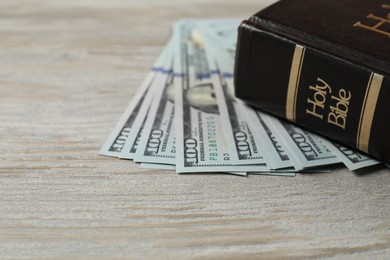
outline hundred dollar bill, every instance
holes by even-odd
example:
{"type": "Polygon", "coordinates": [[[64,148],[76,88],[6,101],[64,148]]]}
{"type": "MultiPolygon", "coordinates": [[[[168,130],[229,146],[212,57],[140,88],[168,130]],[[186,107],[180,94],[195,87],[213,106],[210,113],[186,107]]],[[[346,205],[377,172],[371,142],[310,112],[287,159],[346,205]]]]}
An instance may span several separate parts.
{"type": "Polygon", "coordinates": [[[207,62],[205,50],[196,40],[191,38],[192,32],[197,25],[192,21],[181,21],[181,23],[175,25],[174,32],[178,37],[176,42],[174,68],[175,66],[175,123],[177,151],[176,156],[176,172],[208,172],[255,171],[261,171],[269,168],[265,165],[238,165],[238,161],[234,159],[229,152],[229,146],[234,146],[234,141],[228,140],[224,134],[223,127],[221,122],[220,111],[215,96],[215,87],[211,78],[211,72],[207,62]]]}
{"type": "Polygon", "coordinates": [[[137,150],[133,160],[146,163],[170,164],[174,165],[176,161],[176,152],[174,126],[174,90],[172,70],[168,70],[165,74],[163,78],[166,81],[161,80],[162,86],[157,88],[154,92],[154,100],[152,104],[147,118],[143,127],[143,132],[138,144],[137,150]]]}
{"type": "Polygon", "coordinates": [[[134,120],[133,126],[133,130],[128,136],[120,154],[118,156],[119,158],[126,159],[133,159],[135,154],[138,147],[138,144],[143,133],[143,129],[150,110],[151,105],[155,98],[154,94],[156,91],[160,91],[164,86],[168,72],[171,70],[172,62],[172,54],[173,50],[172,39],[167,46],[162,64],[149,88],[148,92],[134,120]]]}
{"type": "Polygon", "coordinates": [[[148,90],[154,79],[156,75],[162,68],[163,63],[168,51],[171,45],[169,43],[162,51],[151,70],[147,75],[140,88],[130,103],[122,116],[109,136],[106,140],[99,153],[102,155],[118,157],[122,150],[127,139],[129,135],[133,130],[133,125],[136,117],[139,112],[147,94],[148,90]]]}
{"type": "Polygon", "coordinates": [[[253,126],[256,131],[254,131],[256,138],[261,141],[263,149],[266,153],[264,154],[271,169],[278,169],[294,167],[294,168],[298,168],[298,165],[294,165],[294,163],[287,151],[287,147],[285,146],[284,142],[280,140],[280,136],[274,133],[270,127],[266,124],[266,119],[263,119],[262,113],[251,108],[247,107],[247,115],[250,119],[249,121],[253,126]]]}
{"type": "Polygon", "coordinates": [[[331,143],[331,142],[327,140],[323,140],[323,141],[340,160],[350,171],[353,171],[367,167],[375,165],[380,164],[380,162],[369,157],[369,156],[359,153],[359,152],[349,148],[341,145],[337,143],[331,143]]]}
{"type": "MultiPolygon", "coordinates": [[[[239,162],[244,164],[246,163],[265,164],[267,163],[262,153],[260,140],[253,135],[254,129],[248,124],[248,118],[244,115],[243,111],[239,108],[241,101],[235,98],[233,93],[234,89],[233,82],[233,63],[210,39],[205,36],[203,40],[206,44],[206,50],[209,66],[211,70],[217,72],[212,74],[213,83],[215,87],[215,92],[220,113],[225,136],[229,139],[234,141],[232,154],[237,154],[239,162]]],[[[203,35],[199,35],[200,31],[197,36],[201,42],[203,35]]]]}
{"type": "MultiPolygon", "coordinates": [[[[339,163],[340,161],[322,141],[322,138],[312,133],[310,133],[287,122],[280,121],[275,118],[268,124],[274,133],[279,135],[280,138],[288,148],[291,159],[295,160],[294,165],[297,165],[297,170],[339,163]]],[[[271,116],[262,113],[264,119],[269,119],[271,116]]]]}
{"type": "Polygon", "coordinates": [[[138,144],[141,137],[143,133],[144,126],[148,117],[151,105],[154,100],[154,91],[159,88],[162,88],[163,83],[161,82],[161,78],[165,78],[160,71],[156,76],[155,80],[152,83],[141,107],[138,114],[137,114],[133,124],[133,130],[128,136],[121,152],[118,157],[122,159],[134,159],[134,156],[138,148],[138,144]]]}
{"type": "Polygon", "coordinates": [[[137,149],[138,145],[138,143],[141,137],[143,132],[143,128],[149,112],[151,103],[152,103],[153,97],[151,89],[150,89],[143,103],[141,108],[134,121],[133,127],[133,131],[129,134],[123,147],[121,153],[117,156],[121,159],[133,159],[137,149]]]}

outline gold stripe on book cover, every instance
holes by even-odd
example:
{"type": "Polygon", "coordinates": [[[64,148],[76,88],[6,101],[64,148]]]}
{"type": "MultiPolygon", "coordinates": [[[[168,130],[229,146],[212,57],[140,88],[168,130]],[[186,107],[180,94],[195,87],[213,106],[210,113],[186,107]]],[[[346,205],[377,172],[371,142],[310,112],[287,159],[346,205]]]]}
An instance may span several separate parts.
{"type": "Polygon", "coordinates": [[[293,56],[289,80],[287,93],[286,108],[286,118],[291,121],[296,122],[296,105],[298,89],[300,76],[306,48],[296,44],[293,56]]]}
{"type": "Polygon", "coordinates": [[[371,128],[374,115],[379,94],[382,84],[383,80],[383,76],[375,73],[371,73],[371,75],[367,87],[362,107],[358,129],[357,136],[356,147],[363,151],[368,152],[369,142],[371,132],[371,128]]]}

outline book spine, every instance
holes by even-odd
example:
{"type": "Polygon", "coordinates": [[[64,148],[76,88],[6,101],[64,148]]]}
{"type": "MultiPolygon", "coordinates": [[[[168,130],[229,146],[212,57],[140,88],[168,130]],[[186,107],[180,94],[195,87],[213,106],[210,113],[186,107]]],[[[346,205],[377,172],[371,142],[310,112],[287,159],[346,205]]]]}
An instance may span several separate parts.
{"type": "Polygon", "coordinates": [[[280,36],[272,32],[259,28],[249,21],[244,21],[240,26],[237,46],[235,70],[235,93],[237,97],[264,111],[297,124],[336,141],[370,154],[390,164],[390,76],[384,73],[373,71],[365,67],[280,36]]]}

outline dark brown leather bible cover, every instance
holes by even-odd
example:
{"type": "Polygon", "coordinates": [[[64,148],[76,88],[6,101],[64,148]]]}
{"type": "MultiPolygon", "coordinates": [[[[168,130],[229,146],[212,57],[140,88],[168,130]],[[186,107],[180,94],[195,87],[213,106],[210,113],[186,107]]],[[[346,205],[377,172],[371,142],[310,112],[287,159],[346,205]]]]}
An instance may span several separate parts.
{"type": "Polygon", "coordinates": [[[390,164],[390,2],[371,0],[309,0],[283,0],[259,12],[247,20],[243,21],[239,28],[235,69],[235,89],[237,97],[262,110],[295,123],[334,140],[372,155],[390,164]]]}

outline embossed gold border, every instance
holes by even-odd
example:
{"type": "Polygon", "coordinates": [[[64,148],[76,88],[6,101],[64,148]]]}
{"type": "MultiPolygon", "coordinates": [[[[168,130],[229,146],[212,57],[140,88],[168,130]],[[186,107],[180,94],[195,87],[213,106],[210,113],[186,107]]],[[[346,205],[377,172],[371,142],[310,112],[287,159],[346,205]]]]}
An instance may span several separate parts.
{"type": "Polygon", "coordinates": [[[375,112],[377,102],[382,84],[383,80],[383,76],[375,73],[372,73],[369,80],[366,91],[362,107],[358,129],[357,135],[356,146],[359,149],[365,152],[368,152],[369,142],[371,131],[372,123],[375,112]]]}
{"type": "Polygon", "coordinates": [[[293,56],[292,63],[291,67],[287,93],[286,108],[286,118],[291,121],[296,122],[296,102],[300,77],[305,52],[306,48],[296,44],[293,56]]]}

